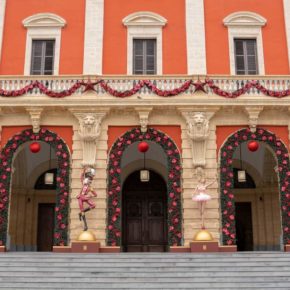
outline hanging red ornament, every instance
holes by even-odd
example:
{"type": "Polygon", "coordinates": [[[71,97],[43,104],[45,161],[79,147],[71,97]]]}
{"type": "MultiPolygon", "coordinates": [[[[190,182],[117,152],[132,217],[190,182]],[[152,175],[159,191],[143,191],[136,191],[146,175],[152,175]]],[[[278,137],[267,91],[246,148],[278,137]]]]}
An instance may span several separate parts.
{"type": "Polygon", "coordinates": [[[149,144],[148,143],[143,141],[144,142],[142,142],[138,144],[138,148],[139,152],[144,153],[146,153],[147,152],[149,148],[149,144]]]}
{"type": "Polygon", "coordinates": [[[249,150],[249,151],[254,152],[258,150],[259,148],[259,143],[256,141],[250,141],[250,143],[249,141],[247,145],[249,150]]]}
{"type": "Polygon", "coordinates": [[[34,142],[30,144],[30,151],[33,153],[38,153],[40,151],[41,147],[40,143],[36,142],[34,142]]]}

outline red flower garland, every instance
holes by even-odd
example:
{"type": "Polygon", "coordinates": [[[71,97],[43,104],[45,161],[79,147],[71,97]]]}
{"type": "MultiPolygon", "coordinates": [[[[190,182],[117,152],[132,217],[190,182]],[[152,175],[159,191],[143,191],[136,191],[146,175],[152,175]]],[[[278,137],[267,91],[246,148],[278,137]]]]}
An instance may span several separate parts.
{"type": "Polygon", "coordinates": [[[168,241],[169,245],[181,245],[182,231],[181,223],[182,221],[181,198],[181,168],[179,151],[176,146],[167,135],[152,128],[148,129],[147,133],[142,133],[139,128],[135,128],[118,138],[110,151],[109,157],[108,178],[108,209],[107,244],[110,246],[117,246],[121,245],[121,207],[121,161],[122,155],[126,148],[135,142],[143,141],[151,141],[159,144],[167,155],[168,167],[168,184],[167,182],[168,196],[167,201],[168,207],[168,241]]]}
{"type": "Polygon", "coordinates": [[[252,133],[249,129],[243,129],[230,136],[221,149],[220,185],[221,191],[221,202],[222,224],[222,231],[223,243],[226,245],[234,245],[236,238],[235,215],[235,204],[233,190],[233,169],[232,165],[233,155],[235,151],[241,144],[250,140],[254,140],[268,144],[273,150],[275,152],[277,161],[278,161],[279,187],[281,206],[283,237],[284,244],[290,244],[290,178],[289,155],[287,149],[281,140],[277,139],[275,135],[261,128],[258,128],[256,133],[252,133]]]}
{"type": "Polygon", "coordinates": [[[145,86],[155,94],[161,97],[170,97],[179,95],[187,91],[192,86],[196,87],[193,93],[201,90],[206,93],[204,86],[208,86],[215,94],[227,98],[236,98],[247,93],[250,89],[255,88],[260,92],[267,96],[278,98],[290,96],[290,89],[279,91],[268,90],[257,81],[249,81],[241,88],[233,92],[228,92],[219,88],[219,87],[215,85],[213,80],[206,80],[205,82],[188,80],[178,88],[171,90],[161,90],[149,80],[140,80],[132,89],[124,91],[119,91],[112,88],[105,80],[101,80],[91,84],[90,80],[86,82],[81,82],[77,81],[71,88],[60,92],[50,90],[39,81],[35,81],[21,89],[9,91],[0,88],[0,96],[5,97],[16,97],[24,95],[30,92],[36,88],[38,88],[41,93],[53,98],[61,98],[69,96],[75,93],[80,88],[83,86],[86,88],[82,91],[94,90],[94,86],[99,85],[104,91],[113,96],[120,98],[124,98],[132,96],[138,93],[145,86]]]}
{"type": "Polygon", "coordinates": [[[55,211],[54,246],[60,246],[67,245],[68,241],[68,220],[69,198],[69,183],[70,161],[70,155],[67,146],[61,138],[56,134],[45,129],[40,130],[39,134],[34,134],[30,128],[15,135],[9,139],[6,145],[2,148],[0,156],[0,245],[5,245],[6,243],[8,222],[8,212],[11,184],[12,162],[14,154],[21,145],[27,142],[34,141],[42,141],[51,145],[55,150],[58,162],[57,179],[57,197],[55,211]]]}

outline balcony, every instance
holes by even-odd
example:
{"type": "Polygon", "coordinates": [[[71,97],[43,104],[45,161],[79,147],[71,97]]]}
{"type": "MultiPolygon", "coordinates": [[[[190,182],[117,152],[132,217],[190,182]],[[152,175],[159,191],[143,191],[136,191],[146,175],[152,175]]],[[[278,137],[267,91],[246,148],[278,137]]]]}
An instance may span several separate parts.
{"type": "Polygon", "coordinates": [[[86,106],[90,105],[99,106],[135,106],[142,105],[171,106],[196,105],[200,106],[223,105],[229,106],[248,105],[267,105],[284,106],[290,105],[290,76],[166,76],[103,76],[99,77],[89,76],[0,76],[0,106],[23,106],[30,105],[41,106],[45,105],[74,106],[86,106]]]}

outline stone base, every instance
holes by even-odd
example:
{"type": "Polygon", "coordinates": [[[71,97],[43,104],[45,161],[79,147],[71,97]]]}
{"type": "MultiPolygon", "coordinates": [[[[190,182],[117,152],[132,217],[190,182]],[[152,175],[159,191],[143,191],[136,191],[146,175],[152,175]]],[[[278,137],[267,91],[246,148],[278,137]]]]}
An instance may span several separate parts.
{"type": "Polygon", "coordinates": [[[115,246],[117,247],[115,247],[108,246],[104,247],[101,247],[100,249],[100,253],[120,253],[121,251],[120,247],[115,246]]]}
{"type": "Polygon", "coordinates": [[[190,248],[189,247],[181,246],[170,246],[169,251],[169,252],[176,253],[188,253],[190,252],[190,248]]]}
{"type": "Polygon", "coordinates": [[[219,246],[219,251],[222,252],[237,252],[237,246],[235,245],[231,246],[219,246]]]}
{"type": "Polygon", "coordinates": [[[285,245],[284,248],[285,253],[286,252],[290,252],[290,245],[285,245]]]}
{"type": "Polygon", "coordinates": [[[71,247],[67,246],[53,246],[53,252],[56,253],[71,253],[71,247]]]}
{"type": "Polygon", "coordinates": [[[100,244],[99,242],[91,241],[73,241],[71,247],[71,252],[74,253],[99,253],[100,251],[100,244]]]}
{"type": "Polygon", "coordinates": [[[4,246],[0,246],[0,252],[6,252],[6,247],[4,246]]]}
{"type": "Polygon", "coordinates": [[[219,247],[218,242],[214,241],[195,241],[190,243],[190,251],[193,252],[219,252],[219,247]]]}

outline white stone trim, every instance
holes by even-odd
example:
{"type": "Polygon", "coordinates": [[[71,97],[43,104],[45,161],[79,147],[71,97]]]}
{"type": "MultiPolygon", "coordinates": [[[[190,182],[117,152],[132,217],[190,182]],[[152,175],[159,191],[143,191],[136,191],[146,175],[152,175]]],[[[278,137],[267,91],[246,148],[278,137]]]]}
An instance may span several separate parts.
{"type": "Polygon", "coordinates": [[[132,75],[133,71],[133,39],[156,39],[156,64],[157,74],[161,75],[163,71],[162,33],[162,28],[166,25],[167,21],[165,18],[155,13],[145,11],[134,13],[129,15],[123,19],[123,23],[127,28],[127,74],[132,75]]]}
{"type": "Polygon", "coordinates": [[[284,12],[285,26],[287,42],[288,52],[288,57],[289,69],[290,67],[290,0],[284,0],[284,12]]]}
{"type": "Polygon", "coordinates": [[[102,75],[102,68],[103,46],[103,41],[104,19],[104,0],[86,0],[85,32],[84,49],[84,57],[83,74],[95,74],[102,75]]]}
{"type": "Polygon", "coordinates": [[[205,32],[204,9],[204,4],[203,0],[186,0],[186,27],[187,49],[187,60],[188,74],[206,75],[207,71],[206,62],[206,49],[205,32]]]}
{"type": "Polygon", "coordinates": [[[27,28],[26,47],[25,56],[24,75],[30,75],[31,62],[32,46],[32,41],[35,40],[48,39],[55,40],[54,57],[54,75],[58,75],[59,73],[60,48],[61,44],[61,29],[66,25],[66,21],[62,18],[54,14],[48,13],[43,13],[39,14],[35,14],[23,20],[23,25],[27,28]]]}
{"type": "Polygon", "coordinates": [[[258,75],[265,75],[265,68],[263,47],[262,28],[267,23],[266,19],[256,13],[243,11],[241,12],[232,13],[223,20],[224,25],[228,27],[229,52],[230,60],[230,69],[231,75],[236,75],[235,60],[234,43],[234,39],[238,38],[240,39],[245,38],[243,39],[251,38],[256,39],[257,48],[258,68],[258,75]]]}
{"type": "Polygon", "coordinates": [[[6,0],[2,0],[0,3],[0,60],[1,62],[2,46],[3,38],[4,24],[5,16],[6,4],[6,0]]]}

